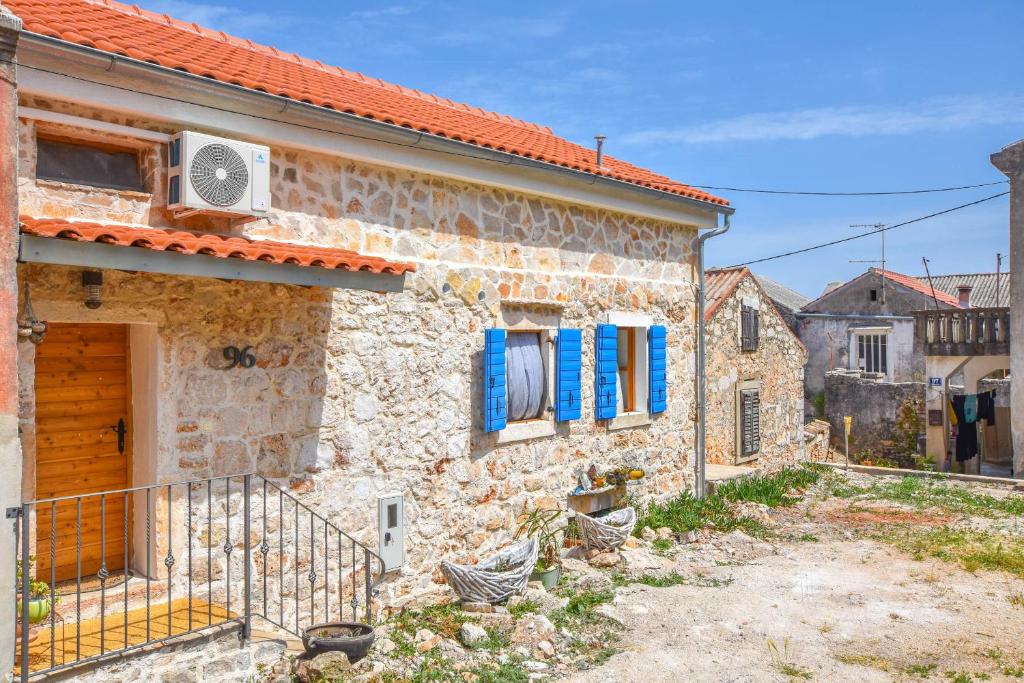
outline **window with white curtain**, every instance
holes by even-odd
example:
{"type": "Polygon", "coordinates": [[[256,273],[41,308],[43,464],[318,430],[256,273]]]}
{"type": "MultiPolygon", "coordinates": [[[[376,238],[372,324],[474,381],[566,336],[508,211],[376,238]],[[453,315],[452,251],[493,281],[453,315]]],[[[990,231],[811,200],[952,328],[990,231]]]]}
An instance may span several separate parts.
{"type": "Polygon", "coordinates": [[[636,411],[636,355],[635,344],[637,328],[619,327],[617,331],[618,378],[616,390],[618,413],[626,413],[636,411]]]}
{"type": "Polygon", "coordinates": [[[543,354],[541,333],[533,331],[509,331],[507,338],[506,348],[507,392],[507,418],[509,422],[532,420],[542,416],[545,405],[547,382],[543,354]]]}

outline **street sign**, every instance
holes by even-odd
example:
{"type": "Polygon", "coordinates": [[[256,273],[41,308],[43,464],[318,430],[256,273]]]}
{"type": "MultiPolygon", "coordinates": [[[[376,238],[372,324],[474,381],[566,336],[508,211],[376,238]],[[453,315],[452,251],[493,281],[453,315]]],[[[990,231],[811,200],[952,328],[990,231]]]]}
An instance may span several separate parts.
{"type": "Polygon", "coordinates": [[[852,430],[852,416],[844,416],[843,420],[844,422],[845,432],[846,436],[849,436],[852,430]]]}

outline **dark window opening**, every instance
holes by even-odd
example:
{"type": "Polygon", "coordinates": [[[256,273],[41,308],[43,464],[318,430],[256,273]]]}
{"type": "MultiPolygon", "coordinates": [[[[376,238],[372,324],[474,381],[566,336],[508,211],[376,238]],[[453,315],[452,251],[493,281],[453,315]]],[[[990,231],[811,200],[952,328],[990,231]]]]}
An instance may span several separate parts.
{"type": "Polygon", "coordinates": [[[756,351],[759,344],[759,310],[747,305],[741,305],[741,351],[756,351]]]}
{"type": "Polygon", "coordinates": [[[143,191],[138,152],[112,149],[83,144],[37,138],[37,178],[61,182],[122,190],[143,191]]]}
{"type": "Polygon", "coordinates": [[[870,373],[887,374],[887,335],[883,334],[857,335],[857,353],[858,367],[861,371],[870,373]]]}
{"type": "Polygon", "coordinates": [[[869,293],[869,299],[873,302],[878,300],[878,294],[876,289],[871,289],[869,293]]]}

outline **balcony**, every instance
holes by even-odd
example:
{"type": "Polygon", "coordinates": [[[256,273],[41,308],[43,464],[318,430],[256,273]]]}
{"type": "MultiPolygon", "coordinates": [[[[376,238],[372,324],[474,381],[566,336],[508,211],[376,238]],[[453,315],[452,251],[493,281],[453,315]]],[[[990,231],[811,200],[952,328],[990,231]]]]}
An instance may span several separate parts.
{"type": "Polygon", "coordinates": [[[1010,342],[1009,307],[994,308],[946,309],[915,312],[915,340],[926,356],[963,356],[1010,355],[1010,342]]]}

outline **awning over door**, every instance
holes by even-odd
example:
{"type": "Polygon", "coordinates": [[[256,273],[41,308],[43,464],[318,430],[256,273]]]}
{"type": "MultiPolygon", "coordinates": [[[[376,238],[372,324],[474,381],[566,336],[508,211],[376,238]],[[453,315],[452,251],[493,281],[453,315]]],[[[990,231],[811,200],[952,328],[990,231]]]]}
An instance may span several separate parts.
{"type": "Polygon", "coordinates": [[[415,265],[381,258],[361,255],[353,251],[231,236],[143,226],[37,218],[22,216],[19,261],[180,275],[209,277],[299,285],[395,292],[403,290],[405,273],[415,271],[415,265]]]}

